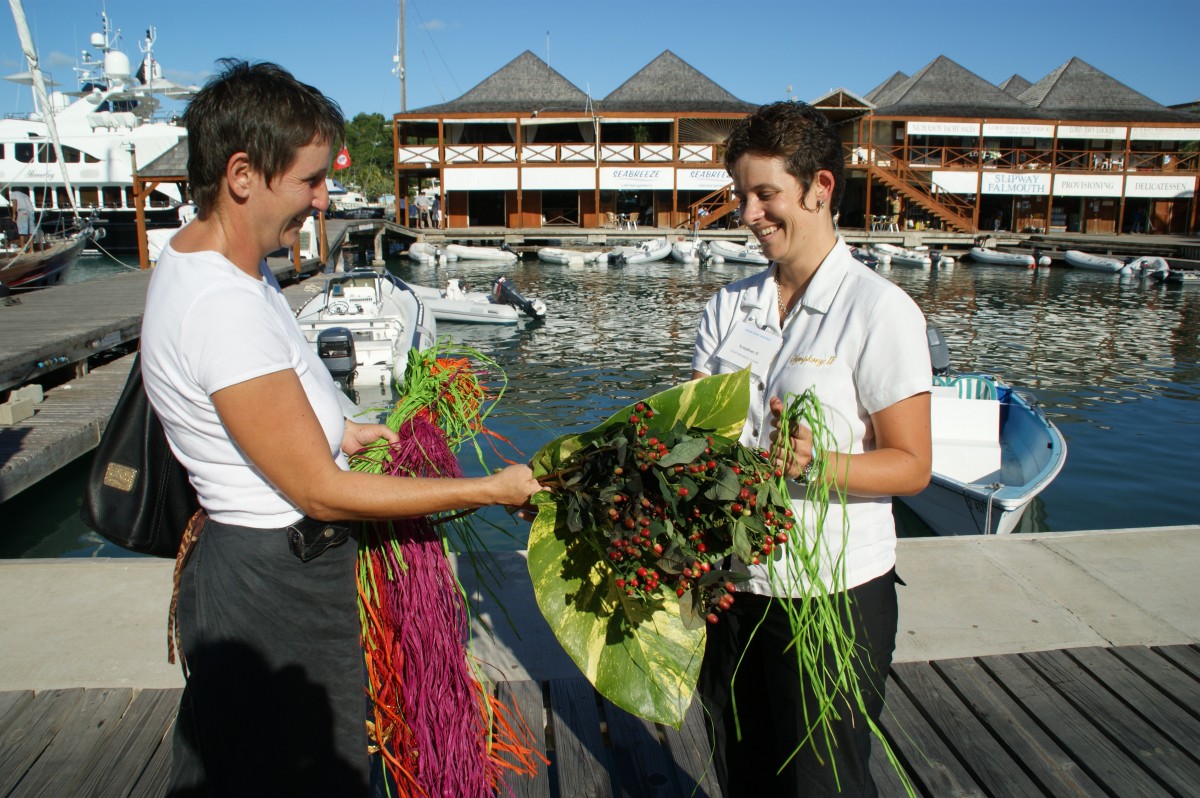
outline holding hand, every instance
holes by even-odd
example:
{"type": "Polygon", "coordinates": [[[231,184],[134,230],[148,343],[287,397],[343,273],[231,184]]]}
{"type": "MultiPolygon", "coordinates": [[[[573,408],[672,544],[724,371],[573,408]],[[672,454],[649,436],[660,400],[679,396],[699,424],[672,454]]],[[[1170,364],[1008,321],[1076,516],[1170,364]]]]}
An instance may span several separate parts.
{"type": "Polygon", "coordinates": [[[803,476],[815,457],[814,438],[811,429],[797,422],[793,425],[787,424],[783,419],[784,403],[779,397],[772,397],[770,403],[772,432],[770,433],[771,447],[771,460],[777,467],[782,469],[785,477],[795,479],[803,476]],[[784,447],[780,434],[790,437],[789,445],[784,447]]]}
{"type": "Polygon", "coordinates": [[[381,437],[391,444],[399,442],[399,435],[384,424],[362,424],[346,419],[341,449],[347,455],[353,455],[364,447],[376,443],[381,437]]]}
{"type": "Polygon", "coordinates": [[[493,485],[496,495],[491,503],[504,505],[511,508],[529,508],[529,498],[543,488],[533,476],[532,471],[528,465],[517,464],[509,466],[494,473],[487,478],[493,485]]]}

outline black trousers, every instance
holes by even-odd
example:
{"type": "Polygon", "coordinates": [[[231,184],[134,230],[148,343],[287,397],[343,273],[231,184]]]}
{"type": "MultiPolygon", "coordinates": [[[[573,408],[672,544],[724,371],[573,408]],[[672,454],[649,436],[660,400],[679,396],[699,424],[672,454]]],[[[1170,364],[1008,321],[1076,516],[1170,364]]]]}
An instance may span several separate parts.
{"type": "Polygon", "coordinates": [[[291,553],[284,530],[260,530],[210,521],[203,527],[183,573],[177,614],[183,649],[190,673],[180,706],[172,746],[171,796],[367,796],[369,777],[366,728],[366,697],[356,589],[356,545],[353,539],[305,563],[291,553]]]}
{"type": "MultiPolygon", "coordinates": [[[[782,600],[744,593],[738,595],[731,611],[722,614],[720,622],[709,627],[698,691],[708,714],[715,775],[725,798],[768,798],[846,796],[869,798],[878,795],[869,768],[872,733],[854,702],[842,699],[836,703],[837,716],[832,722],[833,746],[826,744],[824,733],[818,728],[813,739],[800,746],[808,729],[807,714],[825,697],[814,695],[807,672],[802,675],[795,649],[788,650],[793,635],[782,600]]],[[[853,663],[869,716],[877,723],[883,707],[883,692],[894,649],[898,619],[895,570],[837,596],[844,628],[852,629],[858,654],[853,663]]],[[[830,654],[826,645],[822,658],[828,663],[830,654]]]]}

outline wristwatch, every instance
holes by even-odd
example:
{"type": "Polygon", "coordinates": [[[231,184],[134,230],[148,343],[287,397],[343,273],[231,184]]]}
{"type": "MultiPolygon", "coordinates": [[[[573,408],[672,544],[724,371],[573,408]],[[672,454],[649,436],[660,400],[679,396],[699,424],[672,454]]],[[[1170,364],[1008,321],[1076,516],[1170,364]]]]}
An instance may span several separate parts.
{"type": "Polygon", "coordinates": [[[801,472],[793,481],[799,484],[807,485],[814,470],[817,464],[817,451],[814,445],[812,451],[809,463],[803,468],[801,472]]]}

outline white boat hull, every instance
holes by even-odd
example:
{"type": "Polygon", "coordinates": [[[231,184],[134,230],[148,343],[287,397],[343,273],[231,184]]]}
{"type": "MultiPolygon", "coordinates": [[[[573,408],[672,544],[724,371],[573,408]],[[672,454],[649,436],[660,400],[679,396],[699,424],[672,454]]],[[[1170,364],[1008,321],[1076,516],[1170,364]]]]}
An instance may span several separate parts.
{"type": "Polygon", "coordinates": [[[627,265],[643,264],[660,261],[669,256],[671,252],[671,245],[665,237],[645,240],[636,246],[616,247],[609,255],[609,262],[623,263],[627,265]]]}
{"type": "Polygon", "coordinates": [[[931,268],[933,259],[927,253],[885,243],[871,244],[871,251],[881,262],[895,266],[903,266],[919,268],[931,268]]]}
{"type": "Polygon", "coordinates": [[[1000,400],[955,399],[947,406],[939,403],[936,388],[934,399],[934,472],[930,485],[918,495],[898,499],[912,510],[938,535],[1005,534],[1013,532],[1035,497],[1056,478],[1065,463],[1066,445],[1061,433],[1045,416],[1032,398],[998,383],[1000,400]],[[976,440],[968,440],[967,436],[941,437],[938,431],[946,415],[954,413],[953,401],[972,403],[990,402],[994,418],[999,425],[998,437],[982,435],[976,440]]]}
{"type": "Polygon", "coordinates": [[[538,259],[544,262],[561,265],[582,264],[595,263],[605,255],[600,252],[588,252],[552,247],[543,247],[538,250],[538,259]]]}
{"type": "Polygon", "coordinates": [[[296,319],[309,344],[319,352],[318,339],[321,332],[333,328],[346,328],[352,333],[355,347],[355,371],[350,380],[355,385],[403,384],[409,351],[413,348],[426,349],[436,341],[436,321],[422,301],[406,284],[392,276],[363,270],[333,276],[327,280],[324,290],[310,299],[297,311],[296,319]]]}
{"type": "Polygon", "coordinates": [[[680,263],[689,264],[699,264],[704,248],[704,243],[693,239],[684,239],[673,243],[671,249],[671,255],[672,259],[680,263]]]}
{"type": "Polygon", "coordinates": [[[721,239],[713,239],[708,242],[710,251],[713,255],[721,257],[726,262],[734,262],[765,266],[769,264],[769,260],[762,253],[760,248],[756,245],[743,244],[721,239]]]}
{"type": "Polygon", "coordinates": [[[1037,264],[1032,256],[1015,253],[1008,253],[982,247],[973,247],[970,251],[971,258],[977,262],[994,265],[1014,266],[1024,268],[1035,268],[1037,264]]]}
{"type": "Polygon", "coordinates": [[[512,263],[519,259],[517,254],[503,249],[492,247],[480,247],[455,244],[448,244],[443,250],[448,259],[512,263]]]}
{"type": "Polygon", "coordinates": [[[1127,273],[1132,271],[1123,260],[1112,257],[1091,254],[1076,250],[1065,250],[1063,255],[1065,262],[1075,268],[1110,273],[1127,273]]]}

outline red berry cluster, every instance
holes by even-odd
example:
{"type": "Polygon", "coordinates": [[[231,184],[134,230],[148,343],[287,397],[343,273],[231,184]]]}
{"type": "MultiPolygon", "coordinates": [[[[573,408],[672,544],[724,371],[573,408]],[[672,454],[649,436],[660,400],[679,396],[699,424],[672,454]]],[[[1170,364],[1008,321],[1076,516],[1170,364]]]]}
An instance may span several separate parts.
{"type": "Polygon", "coordinates": [[[653,409],[639,402],[627,422],[588,444],[562,463],[555,489],[566,508],[568,529],[589,542],[606,561],[623,602],[658,607],[673,593],[686,624],[717,623],[720,613],[732,607],[738,584],[748,577],[727,569],[732,554],[749,563],[763,562],[787,539],[794,523],[786,492],[780,487],[780,474],[761,451],[752,450],[731,439],[678,424],[669,429],[660,429],[653,409]]]}

